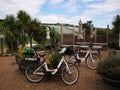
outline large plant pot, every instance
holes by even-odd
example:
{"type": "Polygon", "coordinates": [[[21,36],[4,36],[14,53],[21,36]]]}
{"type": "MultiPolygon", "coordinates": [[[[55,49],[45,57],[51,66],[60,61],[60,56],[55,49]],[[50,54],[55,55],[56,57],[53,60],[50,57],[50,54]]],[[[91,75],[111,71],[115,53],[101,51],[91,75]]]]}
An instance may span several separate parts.
{"type": "Polygon", "coordinates": [[[102,76],[104,77],[102,77],[104,82],[109,85],[115,87],[120,87],[120,80],[115,80],[102,76]]]}
{"type": "Polygon", "coordinates": [[[110,50],[110,56],[119,56],[120,54],[120,50],[110,50]]]}

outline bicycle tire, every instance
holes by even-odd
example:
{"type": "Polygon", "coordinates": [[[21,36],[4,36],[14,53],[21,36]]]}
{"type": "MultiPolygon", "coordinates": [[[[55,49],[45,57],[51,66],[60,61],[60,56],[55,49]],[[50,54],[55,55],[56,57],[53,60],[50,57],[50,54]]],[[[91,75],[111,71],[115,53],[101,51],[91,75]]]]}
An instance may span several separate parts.
{"type": "Polygon", "coordinates": [[[19,69],[21,72],[21,73],[25,74],[25,70],[28,65],[34,62],[22,60],[19,65],[19,69]]]}
{"type": "Polygon", "coordinates": [[[90,69],[92,70],[96,70],[97,69],[97,65],[100,61],[100,58],[96,55],[92,55],[92,57],[90,56],[87,57],[85,61],[86,66],[90,69]]]}
{"type": "Polygon", "coordinates": [[[61,78],[63,82],[67,85],[72,85],[76,83],[78,81],[80,73],[78,68],[75,64],[71,63],[68,63],[68,66],[71,72],[71,74],[67,71],[66,66],[63,67],[61,71],[61,78]]]}
{"type": "MultiPolygon", "coordinates": [[[[36,74],[32,73],[42,64],[38,63],[33,63],[29,64],[26,68],[25,73],[25,77],[26,75],[27,80],[33,83],[37,83],[41,81],[44,77],[44,75],[36,74]]],[[[37,70],[37,72],[45,74],[44,73],[44,68],[42,66],[39,70],[38,72],[37,70]]]]}
{"type": "Polygon", "coordinates": [[[18,67],[21,72],[21,73],[25,74],[25,69],[27,65],[27,62],[24,60],[22,60],[19,65],[18,67]]]}

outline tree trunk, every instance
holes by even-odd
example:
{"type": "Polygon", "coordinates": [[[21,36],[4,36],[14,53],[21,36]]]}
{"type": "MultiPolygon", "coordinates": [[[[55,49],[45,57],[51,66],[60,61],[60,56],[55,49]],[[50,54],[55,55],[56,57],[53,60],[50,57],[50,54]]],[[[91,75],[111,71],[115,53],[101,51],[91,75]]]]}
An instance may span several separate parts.
{"type": "Polygon", "coordinates": [[[32,37],[30,35],[30,48],[32,48],[32,37]]]}

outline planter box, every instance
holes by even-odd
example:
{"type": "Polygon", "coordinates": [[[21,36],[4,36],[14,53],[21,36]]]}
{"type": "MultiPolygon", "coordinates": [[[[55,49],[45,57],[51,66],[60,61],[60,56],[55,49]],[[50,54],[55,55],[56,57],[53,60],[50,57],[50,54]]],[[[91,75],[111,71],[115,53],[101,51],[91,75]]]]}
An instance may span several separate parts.
{"type": "Polygon", "coordinates": [[[106,77],[102,77],[104,82],[109,85],[115,87],[120,87],[120,80],[114,80],[106,77]]]}
{"type": "Polygon", "coordinates": [[[118,55],[116,56],[120,55],[120,50],[110,50],[110,56],[111,56],[118,55]]]}

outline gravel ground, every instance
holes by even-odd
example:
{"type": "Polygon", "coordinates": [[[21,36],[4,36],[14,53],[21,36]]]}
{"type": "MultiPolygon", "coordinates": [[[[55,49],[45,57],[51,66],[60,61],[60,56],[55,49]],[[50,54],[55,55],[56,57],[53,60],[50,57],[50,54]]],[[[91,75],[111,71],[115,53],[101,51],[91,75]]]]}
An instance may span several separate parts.
{"type": "MultiPolygon", "coordinates": [[[[0,57],[0,90],[120,90],[120,89],[113,87],[109,86],[104,83],[103,82],[100,76],[96,74],[96,71],[95,70],[91,70],[87,68],[84,62],[83,61],[79,67],[80,73],[80,77],[77,83],[73,85],[68,86],[64,84],[63,83],[61,80],[57,79],[57,76],[53,77],[50,78],[43,81],[39,83],[30,83],[25,77],[18,69],[17,63],[16,65],[15,62],[15,57],[13,56],[9,56],[5,57],[0,57]]],[[[103,59],[108,56],[109,52],[109,50],[105,51],[101,51],[101,55],[102,59],[103,59]]]]}

